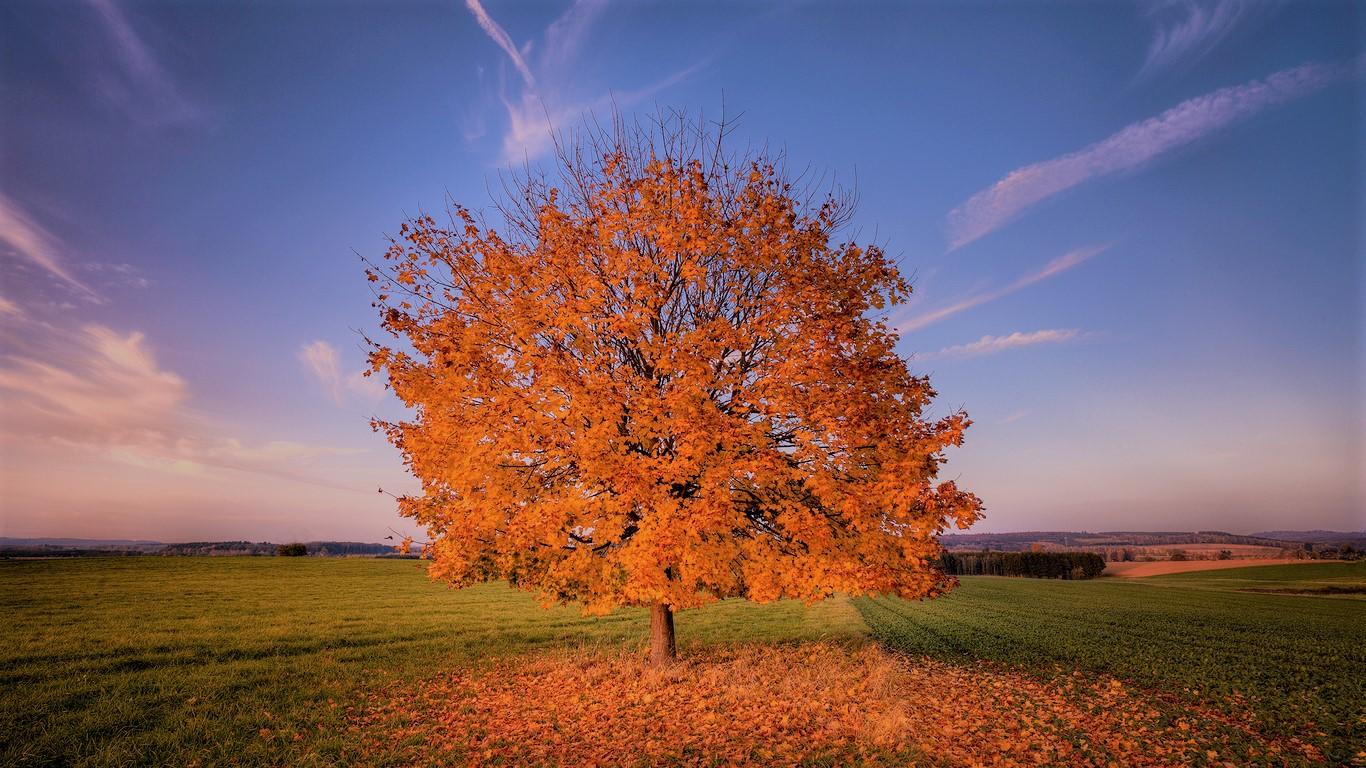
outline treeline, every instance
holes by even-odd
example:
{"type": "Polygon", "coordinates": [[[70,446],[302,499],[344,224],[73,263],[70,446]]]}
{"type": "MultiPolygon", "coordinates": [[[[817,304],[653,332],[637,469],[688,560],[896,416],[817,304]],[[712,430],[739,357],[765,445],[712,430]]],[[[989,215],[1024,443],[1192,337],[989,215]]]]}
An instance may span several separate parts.
{"type": "Polygon", "coordinates": [[[302,553],[292,550],[286,554],[320,556],[375,556],[396,555],[395,548],[391,545],[355,542],[319,541],[282,545],[270,542],[231,541],[227,542],[192,542],[171,544],[152,554],[165,555],[240,555],[271,556],[283,554],[281,547],[303,547],[302,553]]]}
{"type": "Polygon", "coordinates": [[[1260,546],[1283,547],[1291,542],[1256,535],[1243,535],[1217,531],[1171,532],[1131,532],[1034,531],[1029,532],[967,534],[946,534],[940,537],[941,543],[949,548],[970,548],[974,550],[1025,551],[1038,547],[1068,549],[1118,547],[1174,546],[1196,544],[1252,545],[1260,546]]]}
{"type": "Polygon", "coordinates": [[[262,556],[275,554],[276,544],[268,542],[228,541],[202,541],[169,544],[160,550],[149,554],[169,556],[202,555],[251,555],[262,556]]]}
{"type": "Polygon", "coordinates": [[[1094,552],[946,552],[941,557],[941,566],[948,575],[988,575],[1039,578],[1078,579],[1090,579],[1099,576],[1106,566],[1104,559],[1094,552]]]}
{"type": "Polygon", "coordinates": [[[372,543],[333,541],[317,541],[282,545],[270,542],[230,541],[207,541],[164,544],[157,542],[139,542],[134,544],[102,543],[98,541],[68,543],[57,541],[7,539],[0,542],[0,557],[30,558],[78,557],[171,556],[252,556],[303,555],[329,557],[393,557],[398,558],[417,557],[399,553],[393,545],[372,543]]]}
{"type": "Polygon", "coordinates": [[[142,556],[145,552],[124,548],[108,548],[90,547],[86,548],[52,545],[0,545],[0,558],[58,558],[142,556]]]}

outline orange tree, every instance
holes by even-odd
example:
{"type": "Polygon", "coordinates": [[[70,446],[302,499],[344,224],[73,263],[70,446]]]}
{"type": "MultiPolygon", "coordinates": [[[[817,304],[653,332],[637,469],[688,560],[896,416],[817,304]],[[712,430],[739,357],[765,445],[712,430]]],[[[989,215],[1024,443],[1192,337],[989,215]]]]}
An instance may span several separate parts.
{"type": "Polygon", "coordinates": [[[913,598],[938,595],[953,583],[936,565],[938,535],[949,522],[966,528],[981,512],[979,499],[949,482],[935,482],[947,446],[960,444],[969,421],[962,412],[931,420],[924,413],[935,394],[927,378],[913,375],[894,350],[898,337],[877,314],[911,291],[881,248],[834,241],[848,219],[848,197],[799,189],[768,156],[727,154],[724,130],[674,121],[591,130],[558,153],[554,173],[513,177],[497,207],[497,226],[456,205],[443,223],[425,214],[405,223],[383,258],[366,269],[390,344],[372,343],[371,364],[412,412],[411,420],[375,423],[399,449],[423,491],[399,499],[400,512],[427,529],[431,576],[457,585],[502,578],[551,602],[577,602],[595,613],[630,604],[652,607],[652,661],[662,664],[674,656],[673,612],[723,598],[818,600],[836,593],[890,593],[913,598]]]}

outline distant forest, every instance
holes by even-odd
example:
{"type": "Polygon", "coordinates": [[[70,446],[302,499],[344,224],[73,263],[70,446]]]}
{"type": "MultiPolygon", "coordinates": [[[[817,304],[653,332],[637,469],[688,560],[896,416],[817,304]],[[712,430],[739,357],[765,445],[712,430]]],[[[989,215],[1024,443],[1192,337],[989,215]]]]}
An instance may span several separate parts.
{"type": "Polygon", "coordinates": [[[1086,552],[955,552],[942,554],[941,565],[949,575],[981,575],[1065,579],[1090,579],[1099,576],[1106,568],[1106,561],[1098,554],[1086,552]]]}
{"type": "MultiPolygon", "coordinates": [[[[0,539],[0,557],[110,557],[135,556],[277,556],[282,545],[273,542],[219,541],[168,543],[145,541],[114,541],[59,539],[0,539]]],[[[308,556],[417,557],[398,553],[394,546],[385,544],[337,541],[316,541],[302,543],[308,556]]]]}

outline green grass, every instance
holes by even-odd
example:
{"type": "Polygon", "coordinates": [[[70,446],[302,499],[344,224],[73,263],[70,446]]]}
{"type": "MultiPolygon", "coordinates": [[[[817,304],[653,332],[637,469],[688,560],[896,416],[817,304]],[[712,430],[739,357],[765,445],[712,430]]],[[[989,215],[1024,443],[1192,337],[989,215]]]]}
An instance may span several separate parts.
{"type": "MultiPolygon", "coordinates": [[[[0,562],[0,765],[301,765],[346,763],[356,737],[344,729],[345,702],[363,686],[401,684],[442,666],[542,648],[593,643],[635,646],[648,634],[648,614],[627,609],[606,617],[585,617],[574,608],[541,609],[529,595],[498,584],[455,591],[430,582],[415,561],[260,558],[121,558],[0,562]],[[261,728],[302,738],[261,738],[261,728]]],[[[866,630],[847,600],[809,607],[791,601],[766,606],[730,601],[686,614],[677,624],[681,647],[714,642],[776,641],[862,635],[866,630]]]]}
{"type": "Polygon", "coordinates": [[[1350,564],[1325,562],[1244,568],[1175,574],[1150,578],[1145,581],[1153,584],[1218,590],[1253,591],[1274,590],[1287,593],[1326,591],[1332,596],[1358,600],[1366,597],[1360,590],[1366,593],[1366,560],[1350,564]]]}
{"type": "MultiPolygon", "coordinates": [[[[83,560],[0,561],[0,765],[332,765],[353,762],[359,735],[347,730],[346,705],[360,691],[406,684],[445,667],[538,649],[595,644],[640,649],[648,630],[648,615],[637,609],[593,619],[572,608],[541,609],[530,596],[497,584],[457,591],[430,583],[415,561],[293,558],[118,558],[83,560]]],[[[1247,592],[1249,588],[1312,588],[1366,583],[1366,565],[1316,564],[1207,572],[1141,579],[1074,582],[965,577],[961,589],[936,602],[910,603],[892,599],[836,600],[810,607],[789,601],[763,607],[735,600],[680,615],[677,622],[682,651],[709,643],[864,637],[868,631],[897,649],[957,660],[986,659],[1033,667],[1043,674],[1075,669],[1106,673],[1152,688],[1219,700],[1236,692],[1248,697],[1266,729],[1302,734],[1308,722],[1324,735],[1312,737],[1341,762],[1362,739],[1366,688],[1366,603],[1359,599],[1247,592]]]]}
{"type": "Polygon", "coordinates": [[[1108,674],[1158,689],[1219,701],[1243,695],[1267,729],[1274,733],[1308,735],[1343,764],[1366,742],[1366,602],[1346,598],[1242,592],[1249,587],[1280,588],[1359,584],[1366,580],[1366,562],[1247,568],[1133,579],[1067,582],[987,577],[963,577],[961,587],[946,597],[932,602],[909,602],[891,598],[860,599],[855,603],[877,639],[905,652],[958,660],[985,659],[1030,667],[1044,673],[1076,669],[1108,674]]]}

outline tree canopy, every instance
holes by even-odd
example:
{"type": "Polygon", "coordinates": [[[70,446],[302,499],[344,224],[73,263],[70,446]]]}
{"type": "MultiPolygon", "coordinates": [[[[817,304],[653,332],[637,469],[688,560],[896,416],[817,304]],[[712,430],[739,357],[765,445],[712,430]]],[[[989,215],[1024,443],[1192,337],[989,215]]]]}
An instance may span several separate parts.
{"type": "Polygon", "coordinates": [[[550,601],[574,601],[597,613],[622,605],[658,605],[675,611],[727,597],[819,599],[833,594],[888,593],[915,598],[942,593],[953,581],[938,566],[938,534],[950,523],[966,528],[981,512],[979,499],[950,482],[936,482],[946,448],[960,444],[969,421],[961,411],[933,420],[925,414],[936,392],[893,350],[899,338],[880,314],[909,295],[910,287],[880,247],[839,240],[851,210],[849,197],[799,184],[764,153],[737,155],[726,150],[726,129],[679,121],[591,130],[560,147],[552,174],[526,172],[507,180],[493,221],[455,203],[441,221],[423,214],[404,223],[382,260],[367,265],[388,343],[372,343],[371,366],[413,412],[408,420],[375,423],[398,448],[423,490],[400,498],[400,511],[428,530],[431,575],[458,585],[503,578],[550,601]]]}

